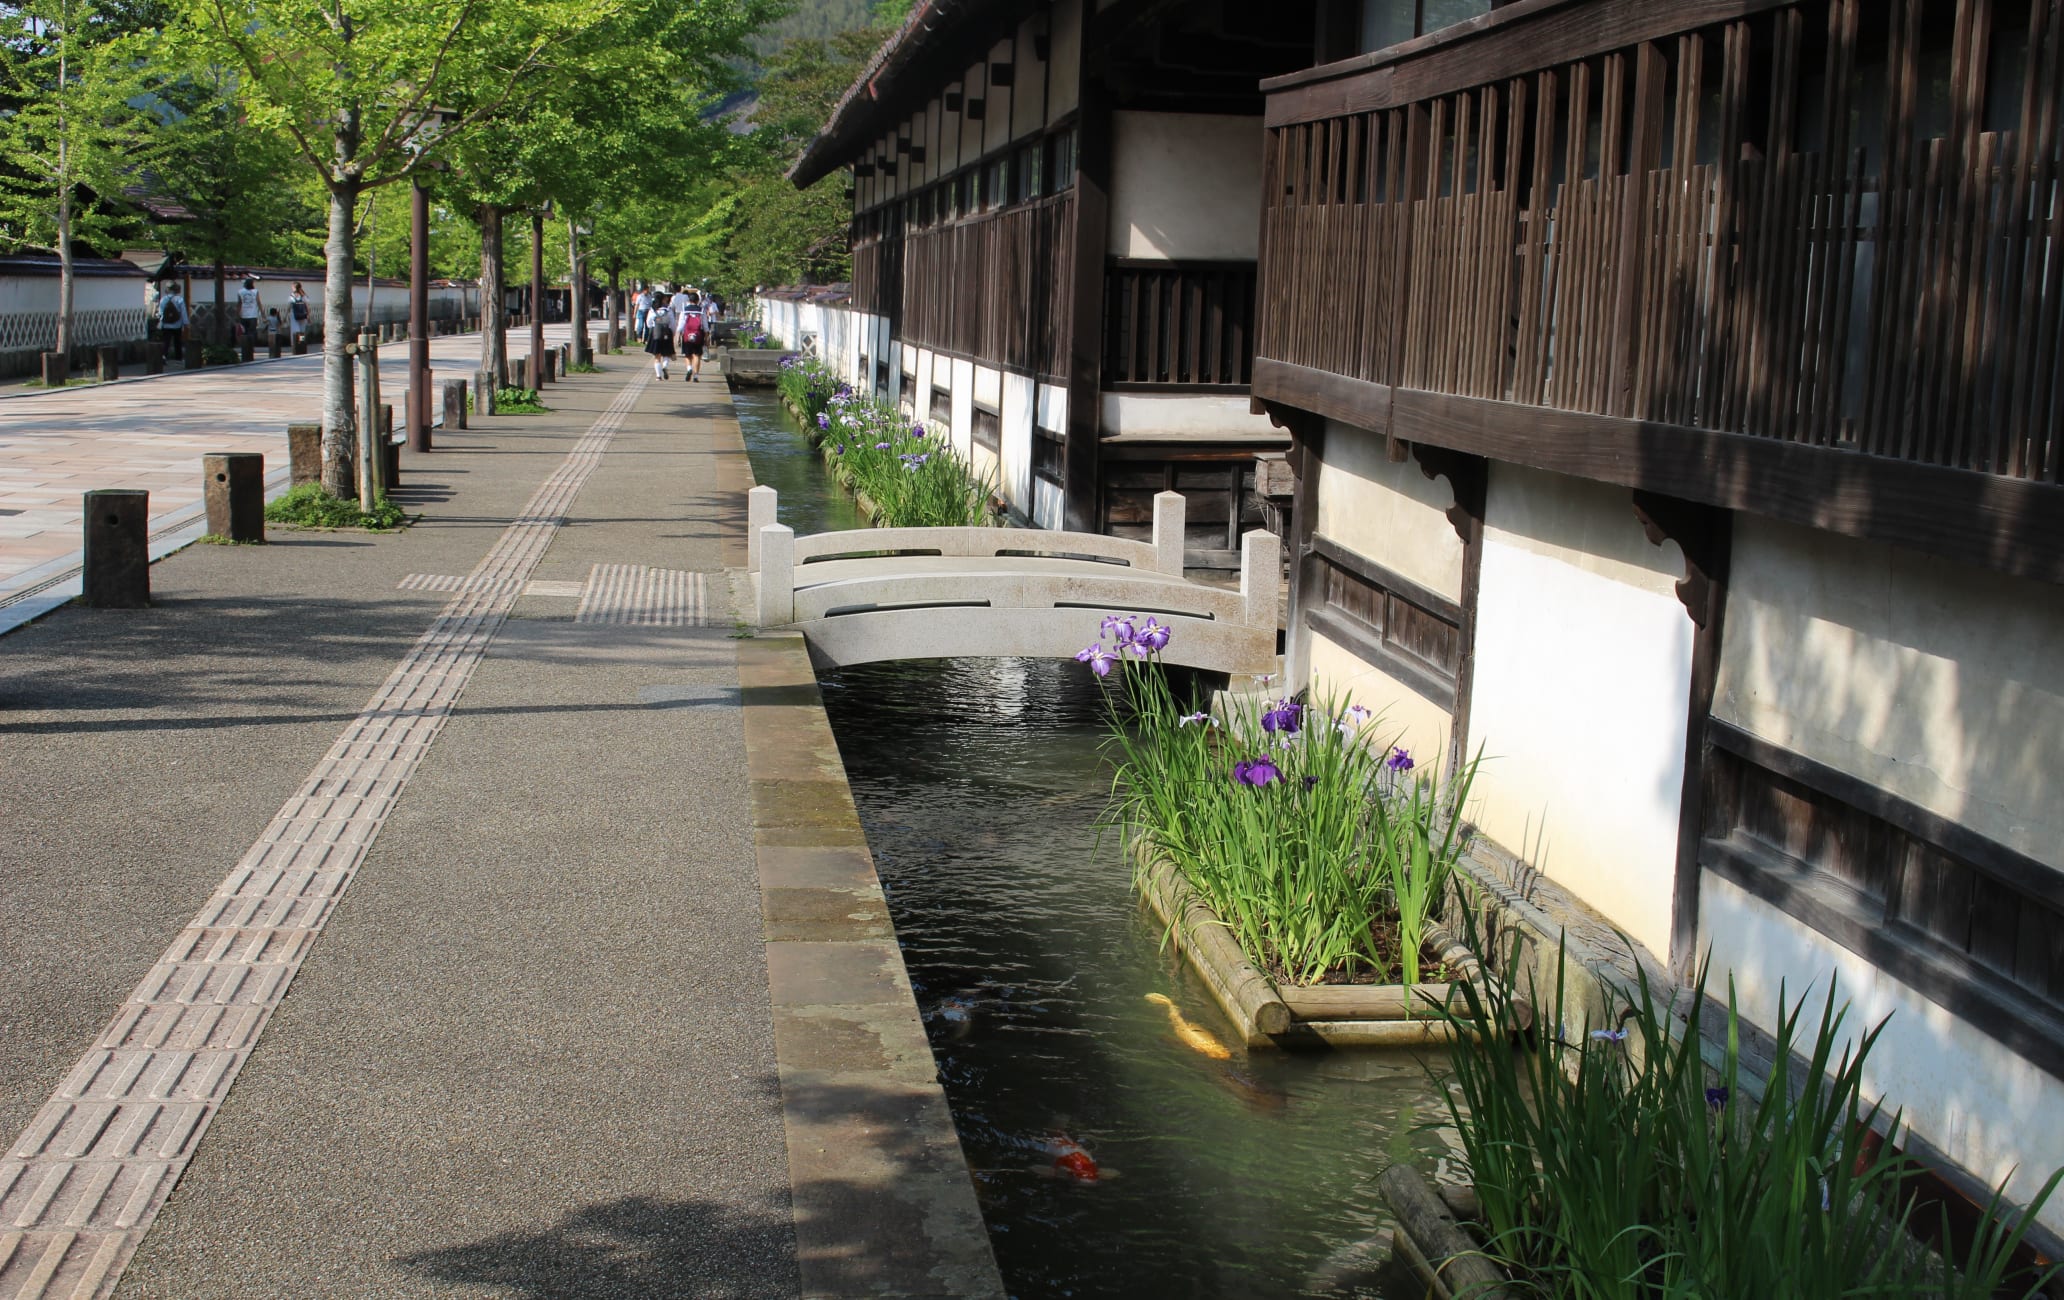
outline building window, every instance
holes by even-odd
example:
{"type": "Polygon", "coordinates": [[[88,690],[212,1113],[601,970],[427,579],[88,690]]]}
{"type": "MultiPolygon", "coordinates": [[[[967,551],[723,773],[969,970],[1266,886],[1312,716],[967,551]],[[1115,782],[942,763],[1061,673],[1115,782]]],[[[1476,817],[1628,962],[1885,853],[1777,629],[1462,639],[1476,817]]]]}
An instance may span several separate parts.
{"type": "Polygon", "coordinates": [[[1073,187],[1076,167],[1075,132],[1071,129],[1051,136],[1047,143],[1050,154],[1050,164],[1046,169],[1046,193],[1057,194],[1073,187]]]}
{"type": "Polygon", "coordinates": [[[1043,192],[1042,145],[1035,143],[1020,150],[1017,157],[1016,182],[1014,201],[1022,203],[1039,197],[1043,192]]]}
{"type": "Polygon", "coordinates": [[[1001,432],[1000,413],[977,403],[972,409],[972,438],[974,443],[993,452],[1000,451],[1001,432]]]}
{"type": "Polygon", "coordinates": [[[979,175],[972,169],[959,176],[956,186],[957,193],[954,208],[954,216],[972,215],[980,211],[979,190],[979,175]]]}
{"type": "Polygon", "coordinates": [[[1357,46],[1361,52],[1376,51],[1490,12],[1493,0],[1361,0],[1360,34],[1357,46]]]}
{"type": "Polygon", "coordinates": [[[1041,428],[1035,428],[1032,443],[1032,470],[1037,479],[1058,486],[1063,482],[1064,442],[1060,434],[1041,428]]]}
{"type": "Polygon", "coordinates": [[[1010,179],[1010,160],[1008,155],[991,160],[985,167],[984,201],[982,205],[985,211],[1006,205],[1009,199],[1010,179]]]}

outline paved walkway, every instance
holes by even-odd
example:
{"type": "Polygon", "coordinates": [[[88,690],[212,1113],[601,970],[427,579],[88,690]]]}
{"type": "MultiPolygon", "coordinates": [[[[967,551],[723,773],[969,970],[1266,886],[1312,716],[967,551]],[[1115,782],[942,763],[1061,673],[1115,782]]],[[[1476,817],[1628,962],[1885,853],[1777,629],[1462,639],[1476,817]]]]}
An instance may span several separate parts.
{"type": "MultiPolygon", "coordinates": [[[[142,488],[151,492],[150,527],[160,555],[197,535],[202,503],[201,457],[209,452],[261,452],[266,458],[269,490],[283,490],[288,478],[286,425],[321,419],[321,355],[310,355],[52,391],[32,391],[0,397],[0,605],[75,568],[81,543],[81,494],[96,488],[142,488]]],[[[432,373],[470,378],[477,366],[479,337],[468,335],[432,339],[432,373]]],[[[382,397],[399,407],[407,382],[407,344],[397,342],[381,347],[382,397]]],[[[546,328],[548,343],[566,339],[564,325],[546,328]]],[[[527,352],[526,336],[511,332],[512,348],[527,352]]]]}
{"type": "Polygon", "coordinates": [[[192,547],[156,566],[152,609],[108,612],[69,606],[0,638],[0,945],[0,1134],[19,1134],[0,1163],[0,1297],[995,1296],[1001,1288],[801,642],[734,639],[748,465],[721,385],[652,384],[629,357],[548,391],[555,415],[486,419],[404,464],[404,491],[425,520],[398,536],[276,533],[265,548],[192,547]]]}

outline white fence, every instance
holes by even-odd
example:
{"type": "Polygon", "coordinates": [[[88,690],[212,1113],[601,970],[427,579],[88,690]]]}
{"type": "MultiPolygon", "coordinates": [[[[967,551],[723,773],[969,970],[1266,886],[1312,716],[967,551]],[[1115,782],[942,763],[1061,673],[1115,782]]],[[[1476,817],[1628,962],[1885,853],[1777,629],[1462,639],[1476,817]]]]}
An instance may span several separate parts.
{"type": "MultiPolygon", "coordinates": [[[[149,328],[147,313],[141,306],[130,308],[78,311],[74,313],[73,341],[76,346],[91,347],[143,340],[149,328]]],[[[0,314],[0,352],[24,351],[47,352],[56,346],[58,317],[56,312],[19,312],[0,314]]]]}

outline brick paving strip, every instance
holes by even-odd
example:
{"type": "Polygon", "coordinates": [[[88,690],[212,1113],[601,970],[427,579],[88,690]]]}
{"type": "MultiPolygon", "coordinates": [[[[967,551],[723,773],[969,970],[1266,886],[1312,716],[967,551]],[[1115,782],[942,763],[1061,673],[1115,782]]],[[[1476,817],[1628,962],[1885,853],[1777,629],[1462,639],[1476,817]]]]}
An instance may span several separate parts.
{"type": "Polygon", "coordinates": [[[450,602],[152,970],[0,1163],[0,1300],[88,1299],[109,1294],[173,1188],[262,1031],[412,773],[449,717],[465,685],[647,381],[641,372],[611,403],[509,525],[450,602]]]}

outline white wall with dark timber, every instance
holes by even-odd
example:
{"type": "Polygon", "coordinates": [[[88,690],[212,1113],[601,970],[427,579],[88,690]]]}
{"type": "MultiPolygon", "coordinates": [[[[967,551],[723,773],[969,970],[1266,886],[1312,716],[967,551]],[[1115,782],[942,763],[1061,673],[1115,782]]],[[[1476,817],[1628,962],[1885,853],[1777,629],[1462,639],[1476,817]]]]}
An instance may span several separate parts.
{"type": "Polygon", "coordinates": [[[972,464],[972,418],[975,367],[973,361],[953,357],[950,362],[952,409],[952,444],[963,460],[972,464]]]}
{"type": "Polygon", "coordinates": [[[1051,46],[1046,115],[1049,124],[1057,122],[1076,110],[1080,101],[1079,70],[1081,51],[1081,11],[1079,5],[1062,0],[1048,8],[1051,19],[1051,46]]]}
{"type": "Polygon", "coordinates": [[[1001,403],[1001,468],[995,487],[1016,512],[1030,516],[1034,508],[1031,466],[1033,429],[1036,421],[1037,382],[1027,376],[1007,373],[1002,376],[1001,403]]]}
{"type": "MultiPolygon", "coordinates": [[[[1037,429],[1058,437],[1063,435],[1067,427],[1068,394],[1064,385],[1039,384],[1034,421],[1037,429]]],[[[1030,512],[1034,523],[1041,528],[1060,529],[1064,522],[1063,494],[1060,485],[1034,476],[1032,483],[1032,502],[1030,512]]]]}
{"type": "MultiPolygon", "coordinates": [[[[1766,1026],[1774,1022],[1779,996],[1810,999],[1809,1021],[1815,1021],[1831,974],[1836,978],[1839,1000],[1850,1005],[1846,1026],[1853,1034],[1886,1020],[1884,1032],[1866,1062],[1865,1086],[1872,1097],[1904,1111],[1904,1122],[1929,1144],[1992,1187],[2006,1180],[2009,1199],[2025,1205],[2051,1170],[2064,1166],[2064,1084],[1889,973],[1710,871],[1703,875],[1700,905],[1701,947],[1710,945],[1715,984],[1732,975],[1745,1017],[1766,1026]]],[[[2064,1201],[2053,1197],[2038,1219],[2045,1228],[2064,1235],[2064,1201]]]]}
{"type": "Polygon", "coordinates": [[[1280,441],[1282,435],[1265,416],[1252,413],[1247,395],[1230,396],[1128,392],[1101,394],[1102,431],[1106,436],[1120,434],[1230,438],[1235,436],[1257,439],[1265,443],[1280,441]]]}
{"type": "Polygon", "coordinates": [[[1862,780],[2060,870],[2064,870],[2064,592],[1905,551],[1745,516],[1736,525],[1728,610],[1714,715],[1752,734],[1862,780]]]}
{"type": "Polygon", "coordinates": [[[1366,557],[1412,581],[1459,603],[1462,598],[1464,546],[1445,513],[1453,503],[1453,492],[1445,479],[1428,479],[1416,461],[1389,461],[1385,438],[1330,420],[1326,426],[1323,457],[1318,466],[1315,531],[1349,551],[1366,557]]]}
{"type": "Polygon", "coordinates": [[[1649,544],[1624,489],[1494,462],[1489,475],[1471,707],[1472,750],[1480,741],[1484,755],[1473,794],[1477,823],[1491,837],[1566,887],[1660,958],[1669,955],[1694,627],[1672,589],[1683,571],[1677,546],[1649,544]]]}
{"type": "Polygon", "coordinates": [[[1253,260],[1258,254],[1263,118],[1242,116],[1126,111],[1113,113],[1109,246],[1112,256],[1170,260],[1253,260]]]}
{"type": "Polygon", "coordinates": [[[1291,683],[1309,682],[1311,701],[1338,713],[1352,703],[1370,709],[1376,716],[1364,730],[1375,744],[1403,746],[1428,772],[1439,771],[1436,760],[1449,746],[1453,719],[1449,712],[1378,666],[1368,663],[1354,652],[1314,628],[1303,639],[1305,661],[1291,683]]]}

